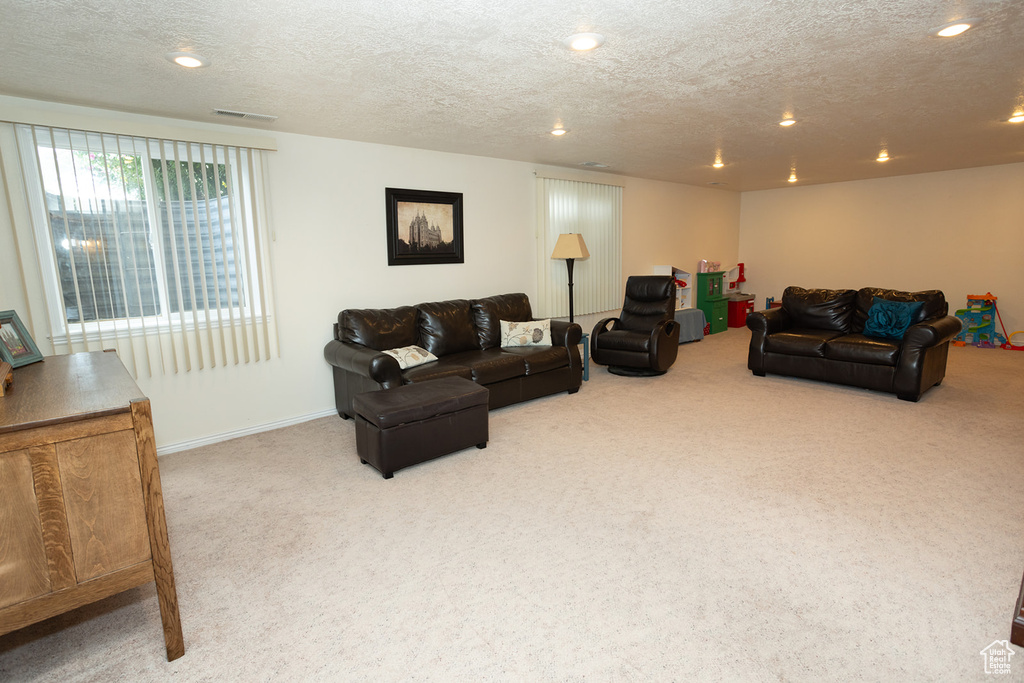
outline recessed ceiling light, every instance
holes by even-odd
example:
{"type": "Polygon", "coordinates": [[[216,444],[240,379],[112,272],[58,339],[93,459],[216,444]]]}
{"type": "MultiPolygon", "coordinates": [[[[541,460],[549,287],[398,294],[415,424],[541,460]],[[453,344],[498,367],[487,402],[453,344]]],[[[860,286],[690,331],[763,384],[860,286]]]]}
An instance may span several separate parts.
{"type": "Polygon", "coordinates": [[[794,125],[796,122],[796,120],[792,118],[785,118],[779,122],[779,126],[788,127],[794,125]]]}
{"type": "Polygon", "coordinates": [[[605,38],[603,35],[595,33],[578,33],[567,37],[562,41],[564,45],[575,51],[589,51],[603,45],[605,38]]]}
{"type": "Polygon", "coordinates": [[[791,174],[788,179],[788,182],[793,183],[797,182],[797,177],[795,171],[792,171],[791,174]]]}
{"type": "Polygon", "coordinates": [[[1024,122],[1024,110],[1019,110],[1014,112],[1012,116],[1008,120],[1008,122],[1015,123],[1019,123],[1024,122]]]}
{"type": "Polygon", "coordinates": [[[953,37],[961,34],[979,23],[977,19],[961,19],[956,21],[945,24],[936,28],[929,32],[932,35],[938,37],[953,37]]]}
{"type": "Polygon", "coordinates": [[[170,52],[165,55],[167,59],[181,66],[188,68],[195,68],[204,67],[209,65],[209,60],[196,54],[188,52],[182,52],[170,52]]]}
{"type": "Polygon", "coordinates": [[[713,165],[714,168],[720,168],[724,167],[724,163],[720,161],[716,161],[713,165]]]}
{"type": "Polygon", "coordinates": [[[890,158],[886,150],[882,150],[876,159],[876,161],[881,162],[887,162],[890,158]]]}
{"type": "Polygon", "coordinates": [[[561,136],[565,135],[568,131],[565,129],[561,128],[557,128],[550,131],[551,135],[557,136],[561,136]]]}

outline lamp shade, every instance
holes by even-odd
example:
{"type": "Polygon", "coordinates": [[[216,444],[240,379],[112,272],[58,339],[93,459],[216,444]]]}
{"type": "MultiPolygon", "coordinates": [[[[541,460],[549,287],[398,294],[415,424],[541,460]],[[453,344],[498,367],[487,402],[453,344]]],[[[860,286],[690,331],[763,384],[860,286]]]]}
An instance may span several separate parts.
{"type": "Polygon", "coordinates": [[[588,258],[590,255],[583,238],[581,234],[569,233],[571,234],[560,234],[557,241],[551,256],[552,259],[567,259],[588,258]]]}

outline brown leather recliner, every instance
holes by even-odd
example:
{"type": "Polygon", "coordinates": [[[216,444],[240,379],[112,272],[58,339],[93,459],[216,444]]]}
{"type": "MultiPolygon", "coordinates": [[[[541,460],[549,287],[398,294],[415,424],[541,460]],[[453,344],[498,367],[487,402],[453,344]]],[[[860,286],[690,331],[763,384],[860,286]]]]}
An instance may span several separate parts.
{"type": "Polygon", "coordinates": [[[937,290],[911,292],[874,288],[838,290],[789,287],[784,291],[781,307],[747,314],[746,325],[752,331],[747,365],[754,375],[779,374],[849,385],[896,394],[899,399],[916,402],[926,390],[941,383],[945,374],[949,343],[961,329],[961,320],[948,314],[948,306],[942,292],[937,290]],[[866,335],[870,312],[877,299],[892,302],[919,303],[901,339],[866,335]]]}
{"type": "Polygon", "coordinates": [[[670,276],[631,276],[627,279],[623,308],[618,318],[604,318],[594,327],[590,341],[592,361],[606,365],[610,373],[631,376],[648,376],[664,374],[675,361],[678,351],[680,327],[674,318],[676,295],[675,280],[670,276]]]}

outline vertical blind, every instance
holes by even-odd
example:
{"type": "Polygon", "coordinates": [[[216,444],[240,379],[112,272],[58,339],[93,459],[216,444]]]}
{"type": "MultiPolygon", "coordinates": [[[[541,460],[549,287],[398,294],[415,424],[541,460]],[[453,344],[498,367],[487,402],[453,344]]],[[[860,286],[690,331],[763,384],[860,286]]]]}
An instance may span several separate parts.
{"type": "Polygon", "coordinates": [[[16,137],[48,304],[50,335],[59,353],[115,348],[132,373],[174,372],[269,359],[277,342],[273,318],[263,151],[241,147],[193,143],[18,124],[16,137]]]}
{"type": "Polygon", "coordinates": [[[577,314],[588,314],[610,310],[621,306],[621,268],[622,188],[617,186],[539,177],[537,181],[538,207],[538,290],[537,315],[543,317],[567,317],[569,312],[567,267],[565,261],[550,258],[559,235],[565,233],[582,234],[591,256],[574,262],[574,309],[577,314]]]}

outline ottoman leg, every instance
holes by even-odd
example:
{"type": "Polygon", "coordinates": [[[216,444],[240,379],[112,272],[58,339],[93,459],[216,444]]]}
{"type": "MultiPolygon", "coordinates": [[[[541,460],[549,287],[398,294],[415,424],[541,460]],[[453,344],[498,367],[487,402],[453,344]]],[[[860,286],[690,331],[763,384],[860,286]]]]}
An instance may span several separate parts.
{"type": "Polygon", "coordinates": [[[479,449],[484,449],[487,447],[487,443],[485,442],[481,443],[479,443],[475,446],[479,449]]]}

